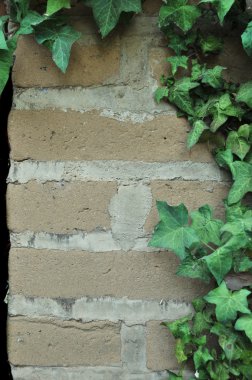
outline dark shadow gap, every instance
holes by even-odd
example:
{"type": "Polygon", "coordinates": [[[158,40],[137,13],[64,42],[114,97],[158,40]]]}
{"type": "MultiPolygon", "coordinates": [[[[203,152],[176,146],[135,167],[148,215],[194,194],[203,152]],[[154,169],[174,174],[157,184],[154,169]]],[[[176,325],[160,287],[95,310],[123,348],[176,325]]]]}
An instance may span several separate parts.
{"type": "Polygon", "coordinates": [[[6,181],[9,169],[9,152],[10,150],[7,131],[8,117],[12,106],[13,92],[13,86],[10,78],[0,98],[0,369],[1,379],[6,380],[12,380],[10,366],[8,362],[7,345],[7,305],[4,301],[8,288],[8,258],[10,245],[9,232],[7,227],[6,194],[7,186],[6,181]]]}

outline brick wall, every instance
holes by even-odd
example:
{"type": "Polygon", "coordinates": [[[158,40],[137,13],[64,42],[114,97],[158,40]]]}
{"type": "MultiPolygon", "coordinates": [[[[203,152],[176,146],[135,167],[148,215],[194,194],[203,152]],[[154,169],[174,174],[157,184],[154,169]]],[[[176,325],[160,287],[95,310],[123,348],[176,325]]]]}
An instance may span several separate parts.
{"type": "MultiPolygon", "coordinates": [[[[186,315],[191,311],[190,300],[207,290],[200,282],[175,277],[177,261],[173,254],[147,248],[148,239],[158,219],[155,207],[155,199],[165,200],[174,205],[184,201],[191,210],[207,202],[215,207],[218,217],[223,213],[221,203],[227,192],[228,182],[213,162],[208,147],[199,145],[191,152],[186,151],[185,140],[189,129],[184,119],[176,119],[175,110],[166,104],[157,105],[152,98],[169,52],[156,25],[156,12],[161,2],[149,0],[145,4],[145,13],[134,18],[127,28],[122,27],[106,40],[101,41],[85,9],[80,8],[73,16],[73,23],[85,35],[74,47],[69,69],[66,75],[61,74],[52,63],[47,50],[36,45],[31,37],[22,38],[19,43],[13,74],[15,93],[13,107],[9,120],[9,137],[11,149],[11,164],[7,196],[8,224],[11,234],[11,246],[9,266],[10,280],[8,337],[8,349],[14,380],[166,380],[166,369],[176,369],[173,338],[160,325],[160,321],[171,320],[186,315]]],[[[230,72],[242,78],[247,61],[244,57],[243,66],[234,62],[230,72]]],[[[229,59],[228,41],[222,59],[229,59]]]]}

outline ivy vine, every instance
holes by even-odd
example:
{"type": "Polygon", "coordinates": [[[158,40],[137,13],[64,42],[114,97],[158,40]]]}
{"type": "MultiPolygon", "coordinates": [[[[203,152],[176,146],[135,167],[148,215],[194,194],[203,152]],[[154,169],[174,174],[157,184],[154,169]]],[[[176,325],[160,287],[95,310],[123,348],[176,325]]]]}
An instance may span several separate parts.
{"type": "Polygon", "coordinates": [[[248,193],[252,192],[252,82],[239,84],[228,81],[223,76],[225,68],[219,65],[209,66],[207,60],[209,55],[217,54],[223,49],[223,37],[229,33],[240,33],[243,46],[248,55],[252,55],[252,26],[251,15],[247,12],[245,0],[203,0],[197,4],[191,4],[186,0],[166,0],[160,10],[159,24],[168,41],[168,45],[174,52],[174,56],[168,58],[172,74],[161,78],[163,86],[158,89],[155,95],[158,102],[164,99],[178,108],[178,116],[187,118],[191,127],[186,144],[190,150],[198,141],[211,142],[215,159],[220,167],[230,172],[233,182],[227,198],[224,202],[225,210],[225,221],[214,218],[212,208],[206,204],[190,214],[184,204],[173,207],[165,202],[156,202],[160,220],[148,245],[173,251],[180,260],[177,275],[201,280],[206,283],[215,283],[214,289],[204,296],[193,301],[194,314],[173,322],[164,323],[176,339],[176,357],[181,366],[180,374],[170,373],[169,379],[183,380],[183,368],[190,359],[194,362],[195,374],[191,379],[212,379],[217,380],[240,379],[252,379],[252,309],[251,305],[252,271],[252,208],[248,193]]]}

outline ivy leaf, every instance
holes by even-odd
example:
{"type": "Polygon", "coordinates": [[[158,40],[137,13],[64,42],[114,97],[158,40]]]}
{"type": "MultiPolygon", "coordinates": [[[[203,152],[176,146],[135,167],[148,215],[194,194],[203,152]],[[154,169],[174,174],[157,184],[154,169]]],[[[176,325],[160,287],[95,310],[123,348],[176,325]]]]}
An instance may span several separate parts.
{"type": "Polygon", "coordinates": [[[159,87],[155,92],[154,97],[157,103],[160,103],[162,99],[167,97],[169,91],[167,87],[159,87]]]}
{"type": "Polygon", "coordinates": [[[4,28],[5,24],[8,19],[9,18],[5,16],[1,16],[0,19],[0,50],[8,50],[8,48],[4,32],[4,28]]]}
{"type": "Polygon", "coordinates": [[[233,259],[231,254],[232,250],[232,245],[231,247],[228,245],[224,245],[211,254],[203,258],[206,262],[209,269],[215,278],[218,284],[220,284],[224,278],[227,273],[229,272],[232,267],[233,259]]]}
{"type": "Polygon", "coordinates": [[[243,33],[241,37],[242,38],[242,42],[244,49],[250,57],[252,54],[252,21],[250,21],[247,26],[246,30],[243,33]]]}
{"type": "Polygon", "coordinates": [[[107,36],[111,30],[115,27],[119,20],[119,18],[122,12],[131,12],[138,13],[142,11],[141,4],[141,0],[84,0],[85,4],[92,7],[93,13],[95,20],[99,27],[102,37],[107,36]]]}
{"type": "Polygon", "coordinates": [[[166,0],[166,5],[161,6],[159,17],[161,27],[165,27],[171,24],[171,23],[175,23],[182,31],[187,32],[192,28],[194,24],[197,19],[201,14],[200,10],[197,6],[193,5],[188,5],[188,0],[166,0]]]}
{"type": "Polygon", "coordinates": [[[212,217],[213,212],[212,208],[208,205],[206,205],[199,208],[198,211],[191,212],[192,223],[191,227],[195,230],[198,236],[202,242],[206,243],[213,243],[218,245],[222,242],[220,240],[221,230],[223,223],[221,220],[215,219],[212,217]]]}
{"type": "Polygon", "coordinates": [[[240,106],[236,105],[233,104],[230,95],[227,93],[223,94],[220,98],[215,100],[210,109],[210,113],[212,114],[213,118],[213,120],[210,127],[211,131],[214,132],[227,121],[229,116],[234,117],[241,119],[241,118],[245,112],[240,106]]]}
{"type": "Polygon", "coordinates": [[[167,63],[168,61],[171,65],[172,69],[172,74],[175,75],[179,67],[181,67],[187,69],[188,65],[188,57],[186,56],[174,56],[167,58],[167,63]]]}
{"type": "Polygon", "coordinates": [[[229,369],[225,368],[223,364],[223,362],[210,361],[207,365],[207,369],[211,379],[216,380],[229,380],[230,378],[229,373],[229,369]]]}
{"type": "Polygon", "coordinates": [[[237,131],[231,131],[228,135],[226,143],[226,147],[228,148],[242,160],[243,160],[249,151],[250,149],[250,144],[248,140],[239,134],[239,130],[237,131]]]}
{"type": "Polygon", "coordinates": [[[63,8],[71,8],[71,4],[70,0],[47,0],[47,2],[46,15],[50,16],[58,11],[63,8]]]}
{"type": "Polygon", "coordinates": [[[232,186],[228,196],[228,204],[231,205],[238,202],[243,198],[245,194],[252,191],[252,164],[251,164],[244,162],[238,161],[236,161],[229,165],[235,182],[232,186]]]}
{"type": "Polygon", "coordinates": [[[193,125],[193,127],[189,134],[188,133],[187,143],[187,147],[190,149],[198,142],[202,134],[205,130],[209,129],[207,125],[204,121],[200,120],[197,120],[193,125]]]}
{"type": "Polygon", "coordinates": [[[201,37],[200,42],[200,46],[203,53],[203,54],[214,53],[215,53],[219,52],[222,48],[223,47],[223,43],[221,39],[213,35],[209,35],[206,37],[201,37]]]}
{"type": "Polygon", "coordinates": [[[191,31],[185,35],[181,36],[179,34],[169,31],[170,32],[166,32],[166,33],[168,40],[168,47],[169,47],[174,50],[174,51],[177,55],[181,55],[182,52],[187,50],[188,46],[192,45],[195,41],[197,37],[197,35],[196,33],[191,31]]]}
{"type": "Polygon", "coordinates": [[[245,314],[250,314],[250,310],[248,308],[248,304],[247,297],[251,292],[245,289],[238,291],[230,292],[226,286],[225,282],[222,282],[219,287],[209,292],[204,298],[208,302],[216,305],[216,314],[217,320],[221,322],[225,322],[235,320],[237,316],[237,311],[245,314]]]}
{"type": "Polygon", "coordinates": [[[252,314],[249,315],[240,317],[236,322],[235,327],[236,330],[240,331],[244,331],[247,336],[250,340],[252,343],[252,314]]]}
{"type": "Polygon", "coordinates": [[[47,17],[45,15],[41,15],[38,13],[34,11],[29,11],[26,16],[22,19],[20,26],[17,33],[20,35],[30,34],[34,32],[34,26],[36,26],[40,24],[44,21],[45,21],[47,17]]]}
{"type": "Polygon", "coordinates": [[[204,347],[200,346],[197,351],[196,350],[193,356],[193,358],[194,364],[196,369],[198,369],[202,366],[205,367],[206,363],[210,361],[214,360],[213,356],[212,356],[207,348],[202,348],[204,347]]]}
{"type": "Polygon", "coordinates": [[[245,103],[245,104],[251,108],[252,108],[252,80],[241,85],[238,92],[236,97],[236,101],[245,103]]]}
{"type": "Polygon", "coordinates": [[[36,28],[35,37],[39,44],[46,44],[50,49],[52,53],[52,57],[56,65],[65,73],[69,62],[70,54],[72,45],[80,38],[81,34],[68,25],[64,25],[49,21],[49,22],[46,21],[40,25],[36,28]]]}
{"type": "Polygon", "coordinates": [[[220,20],[221,24],[223,24],[224,19],[227,14],[228,13],[235,2],[235,0],[201,0],[200,3],[211,3],[216,7],[218,16],[220,20]]]}
{"type": "Polygon", "coordinates": [[[209,313],[205,312],[196,312],[193,318],[193,325],[192,330],[193,334],[197,335],[201,335],[203,331],[208,330],[209,332],[211,325],[211,319],[209,313]]]}
{"type": "Polygon", "coordinates": [[[233,161],[233,155],[231,149],[217,149],[215,155],[215,159],[219,166],[222,167],[229,167],[230,165],[233,161]]]}
{"type": "Polygon", "coordinates": [[[210,273],[206,264],[203,260],[194,258],[190,255],[191,256],[188,255],[180,264],[177,270],[176,274],[179,276],[188,277],[194,279],[200,279],[207,283],[209,283],[211,279],[211,273],[210,273]]]}
{"type": "Polygon", "coordinates": [[[199,84],[199,83],[191,81],[190,78],[183,78],[177,81],[176,81],[174,85],[170,88],[169,96],[168,97],[169,101],[176,105],[179,109],[185,112],[190,115],[194,114],[193,104],[192,99],[189,92],[192,89],[200,85],[199,84]]]}
{"type": "Polygon", "coordinates": [[[204,69],[202,73],[202,83],[207,84],[212,87],[216,89],[222,87],[223,83],[222,72],[225,68],[221,66],[217,65],[214,68],[210,69],[204,69]]]}
{"type": "Polygon", "coordinates": [[[169,205],[165,202],[157,201],[157,208],[159,213],[160,221],[156,227],[154,233],[150,242],[148,246],[170,249],[174,252],[183,260],[186,256],[186,248],[190,248],[194,244],[198,243],[199,240],[195,232],[188,224],[188,211],[183,204],[174,207],[169,205]]]}
{"type": "Polygon", "coordinates": [[[191,338],[191,328],[189,322],[190,322],[192,318],[191,316],[186,316],[188,317],[183,317],[174,321],[170,322],[165,322],[161,324],[165,326],[171,331],[171,332],[176,339],[183,339],[184,342],[189,343],[191,338]]]}
{"type": "Polygon", "coordinates": [[[17,36],[14,36],[13,38],[7,41],[7,44],[8,50],[0,50],[0,74],[1,72],[0,79],[0,95],[4,89],[7,82],[10,74],[10,70],[13,64],[13,54],[16,48],[17,42],[17,36]]]}
{"type": "Polygon", "coordinates": [[[240,251],[237,251],[233,256],[234,267],[234,271],[237,273],[249,271],[252,269],[252,261],[249,257],[245,255],[240,251]]]}

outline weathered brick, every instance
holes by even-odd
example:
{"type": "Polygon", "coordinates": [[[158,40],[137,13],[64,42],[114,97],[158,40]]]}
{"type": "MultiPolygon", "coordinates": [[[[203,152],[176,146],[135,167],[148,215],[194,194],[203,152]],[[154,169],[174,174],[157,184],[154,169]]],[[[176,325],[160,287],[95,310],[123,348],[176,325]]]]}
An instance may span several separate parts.
{"type": "Polygon", "coordinates": [[[159,47],[154,47],[149,50],[149,67],[150,75],[158,82],[160,82],[160,79],[162,75],[166,76],[171,75],[171,65],[167,62],[167,58],[173,55],[173,53],[171,49],[159,47]]]}
{"type": "Polygon", "coordinates": [[[120,365],[120,326],[107,322],[80,323],[76,322],[65,322],[57,320],[48,320],[46,319],[38,321],[20,318],[10,318],[8,322],[8,351],[10,363],[15,365],[56,366],[67,366],[90,365],[94,366],[105,365],[120,365]]]}
{"type": "Polygon", "coordinates": [[[34,296],[58,298],[78,298],[84,296],[98,297],[102,296],[127,297],[131,299],[160,299],[188,301],[199,295],[204,294],[208,288],[198,281],[179,277],[175,275],[178,261],[174,254],[165,252],[152,253],[134,252],[122,253],[124,252],[98,253],[80,252],[74,251],[68,252],[26,249],[12,249],[10,253],[10,294],[22,294],[26,296],[34,296]]]}
{"type": "Polygon", "coordinates": [[[176,360],[175,353],[175,339],[165,326],[161,326],[159,322],[155,321],[147,322],[147,329],[146,333],[147,341],[147,366],[150,370],[157,371],[165,370],[170,369],[170,370],[178,368],[178,364],[176,360]]]}
{"type": "Polygon", "coordinates": [[[209,162],[213,159],[210,150],[205,144],[199,144],[191,151],[187,150],[185,141],[189,127],[184,118],[178,118],[174,115],[158,116],[153,120],[135,124],[125,121],[120,121],[101,116],[95,112],[80,113],[71,111],[67,112],[46,110],[21,110],[13,110],[9,119],[9,136],[11,148],[11,158],[17,160],[27,159],[46,160],[126,160],[133,161],[138,160],[152,162],[182,161],[187,160],[209,162]]]}
{"type": "Polygon", "coordinates": [[[143,11],[145,15],[157,15],[159,13],[160,7],[161,7],[163,3],[162,0],[157,0],[155,1],[151,0],[145,0],[143,4],[143,11]]]}
{"type": "Polygon", "coordinates": [[[73,45],[69,66],[66,74],[61,73],[52,60],[50,51],[47,48],[37,44],[33,37],[29,36],[21,37],[17,47],[15,64],[13,70],[13,81],[16,87],[43,87],[70,86],[89,86],[107,83],[113,83],[118,79],[120,63],[120,52],[119,41],[117,37],[113,38],[109,38],[109,41],[102,41],[93,35],[91,39],[95,39],[91,45],[86,45],[86,42],[81,39],[73,45]]]}
{"type": "Polygon", "coordinates": [[[20,231],[29,230],[37,232],[41,231],[59,233],[68,233],[74,230],[92,231],[96,228],[110,228],[110,219],[108,211],[109,201],[116,192],[117,187],[116,183],[108,182],[64,183],[41,183],[31,182],[25,185],[15,185],[9,184],[7,194],[8,226],[11,231],[20,231]]]}
{"type": "Polygon", "coordinates": [[[183,203],[191,210],[194,210],[207,203],[214,207],[215,215],[220,218],[223,217],[224,212],[224,208],[222,200],[226,197],[229,189],[229,183],[221,183],[210,181],[203,182],[195,181],[155,181],[151,183],[153,199],[152,209],[147,219],[145,226],[146,231],[150,232],[153,230],[159,219],[155,204],[157,200],[164,201],[174,206],[183,203]]]}

